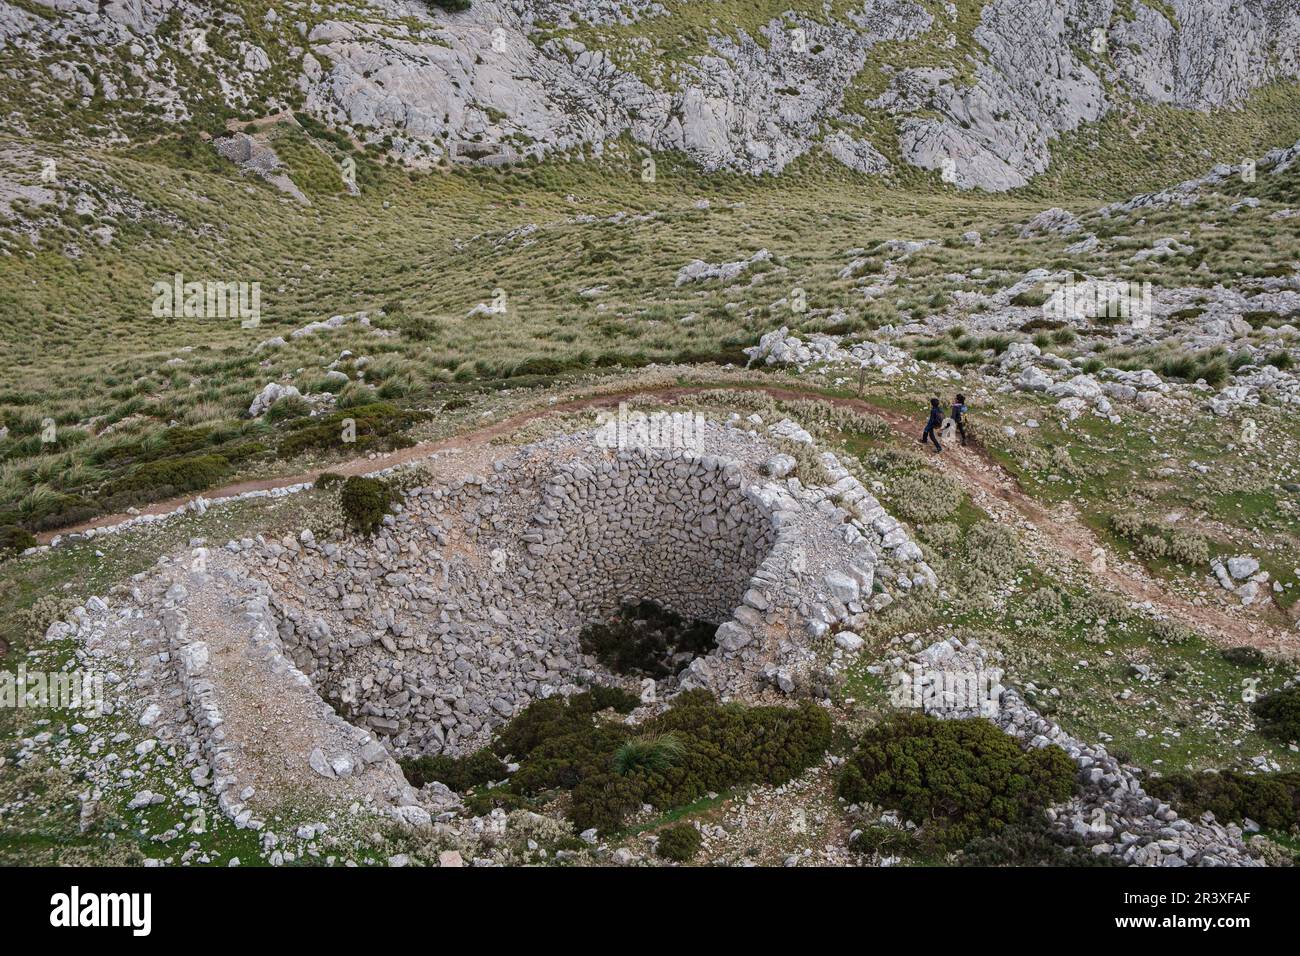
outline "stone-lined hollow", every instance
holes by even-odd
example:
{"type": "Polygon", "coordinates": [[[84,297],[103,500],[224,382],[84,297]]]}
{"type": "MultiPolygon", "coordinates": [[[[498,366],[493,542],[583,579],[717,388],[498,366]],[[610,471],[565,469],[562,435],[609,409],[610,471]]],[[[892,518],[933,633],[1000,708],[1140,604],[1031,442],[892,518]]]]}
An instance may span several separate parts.
{"type": "Polygon", "coordinates": [[[730,618],[776,538],[775,528],[743,490],[739,463],[711,456],[659,450],[635,450],[564,466],[543,488],[542,506],[534,521],[536,542],[530,545],[535,575],[559,607],[572,609],[587,622],[608,618],[629,603],[650,600],[686,618],[722,623],[730,618]]]}

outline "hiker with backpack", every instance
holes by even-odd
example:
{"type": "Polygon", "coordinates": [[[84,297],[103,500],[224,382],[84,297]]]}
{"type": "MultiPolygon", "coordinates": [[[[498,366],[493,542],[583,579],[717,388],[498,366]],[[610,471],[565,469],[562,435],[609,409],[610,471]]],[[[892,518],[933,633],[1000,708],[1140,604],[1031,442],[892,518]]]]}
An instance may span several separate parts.
{"type": "Polygon", "coordinates": [[[929,416],[920,441],[924,445],[927,439],[933,443],[936,452],[943,452],[938,440],[937,433],[942,425],[944,417],[938,397],[931,397],[930,402],[929,416]]]}
{"type": "Polygon", "coordinates": [[[967,444],[967,437],[964,425],[964,416],[967,410],[964,395],[960,394],[956,395],[955,400],[951,408],[951,417],[961,438],[961,444],[964,448],[967,444]]]}

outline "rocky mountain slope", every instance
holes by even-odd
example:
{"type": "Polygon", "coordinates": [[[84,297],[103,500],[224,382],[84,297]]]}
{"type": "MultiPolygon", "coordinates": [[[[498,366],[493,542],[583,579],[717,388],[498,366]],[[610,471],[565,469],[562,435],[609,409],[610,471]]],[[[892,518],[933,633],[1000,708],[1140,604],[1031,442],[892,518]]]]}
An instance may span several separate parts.
{"type": "Polygon", "coordinates": [[[295,108],[389,148],[409,161],[511,162],[521,158],[602,147],[625,135],[646,151],[682,150],[704,168],[775,174],[806,153],[821,152],[863,173],[882,174],[907,166],[936,171],[960,188],[1011,189],[1048,168],[1056,138],[1114,115],[1139,134],[1145,110],[1160,106],[1193,111],[1238,106],[1259,86],[1300,77],[1300,9],[1286,0],[989,0],[856,0],[689,4],[635,0],[623,3],[476,0],[467,12],[447,13],[421,0],[370,0],[357,4],[210,0],[9,0],[0,4],[0,84],[10,105],[0,127],[11,135],[136,140],[157,134],[159,123],[193,122],[206,126],[295,108]]]}

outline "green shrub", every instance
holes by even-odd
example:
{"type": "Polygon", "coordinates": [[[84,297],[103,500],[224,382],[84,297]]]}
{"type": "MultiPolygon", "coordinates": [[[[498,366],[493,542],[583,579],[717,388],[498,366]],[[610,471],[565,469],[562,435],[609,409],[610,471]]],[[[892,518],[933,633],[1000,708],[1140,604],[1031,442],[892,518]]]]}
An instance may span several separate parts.
{"type": "Polygon", "coordinates": [[[886,825],[867,826],[850,839],[850,848],[857,852],[885,856],[905,856],[914,854],[921,849],[913,831],[886,825]]]}
{"type": "Polygon", "coordinates": [[[37,546],[37,540],[30,532],[18,525],[5,525],[0,528],[0,555],[7,554],[17,554],[29,548],[37,546]]]}
{"type": "Polygon", "coordinates": [[[668,677],[680,667],[674,665],[674,655],[684,651],[696,656],[707,653],[714,648],[717,625],[697,620],[687,622],[678,615],[652,601],[642,601],[631,605],[625,605],[612,620],[590,625],[582,630],[579,637],[580,647],[616,673],[642,675],[657,678],[668,677]]]}
{"type": "Polygon", "coordinates": [[[363,533],[373,533],[381,524],[393,500],[393,492],[385,482],[378,479],[353,476],[344,481],[340,494],[340,503],[348,522],[363,533]]]}
{"type": "Polygon", "coordinates": [[[1008,826],[1030,820],[1052,804],[1066,800],[1073,793],[1076,768],[1064,751],[1054,746],[1023,751],[1018,742],[984,719],[942,720],[906,712],[868,730],[846,764],[838,780],[839,795],[851,803],[868,803],[898,810],[912,820],[938,828],[933,838],[941,847],[958,848],[978,836],[995,835],[1008,826]]]}
{"type": "Polygon", "coordinates": [[[1176,563],[1193,567],[1204,566],[1209,560],[1209,545],[1205,538],[1193,532],[1181,529],[1174,530],[1167,535],[1160,526],[1146,521],[1134,513],[1124,512],[1112,515],[1109,523],[1115,533],[1130,540],[1136,553],[1150,560],[1168,559],[1176,563]]]}
{"type": "Polygon", "coordinates": [[[636,727],[593,719],[598,710],[611,705],[628,712],[639,702],[634,695],[604,690],[565,699],[558,697],[536,701],[499,731],[492,747],[499,756],[512,755],[521,765],[507,785],[515,794],[536,799],[556,790],[572,790],[567,814],[579,831],[594,827],[605,833],[619,830],[625,817],[646,803],[664,810],[694,802],[705,794],[749,783],[783,783],[821,758],[830,742],[831,724],[826,712],[807,703],[797,708],[721,705],[706,691],[691,691],[678,695],[670,709],[636,727]]]}
{"type": "Polygon", "coordinates": [[[933,548],[945,557],[950,556],[961,542],[962,538],[961,528],[958,524],[951,522],[931,522],[917,525],[917,532],[922,541],[933,548]]]}
{"type": "Polygon", "coordinates": [[[1132,538],[1138,535],[1144,526],[1144,520],[1134,513],[1116,513],[1110,517],[1110,525],[1115,532],[1124,538],[1132,538]]]}
{"type": "Polygon", "coordinates": [[[970,527],[967,532],[961,560],[957,563],[956,572],[967,594],[980,594],[996,590],[1016,571],[1023,558],[1018,539],[1014,531],[1007,526],[989,521],[982,521],[970,527]]]}
{"type": "Polygon", "coordinates": [[[1061,833],[1052,829],[1043,817],[1034,817],[1026,821],[1008,826],[995,836],[978,837],[966,845],[958,858],[959,865],[976,867],[1013,866],[1088,867],[1097,866],[1124,866],[1123,861],[1109,854],[1097,855],[1092,853],[1077,835],[1061,833]]]}
{"type": "Polygon", "coordinates": [[[1205,538],[1197,534],[1182,530],[1176,530],[1171,534],[1168,544],[1168,556],[1170,560],[1180,564],[1195,567],[1206,565],[1209,561],[1209,545],[1205,538]]]}
{"type": "Polygon", "coordinates": [[[323,472],[316,478],[315,487],[318,489],[327,489],[336,485],[343,483],[345,480],[344,476],[333,472],[323,472]]]}
{"type": "Polygon", "coordinates": [[[1145,788],[1148,793],[1172,804],[1185,816],[1197,817],[1209,810],[1221,822],[1239,822],[1248,817],[1266,828],[1288,830],[1300,820],[1300,774],[1290,773],[1247,775],[1232,771],[1223,772],[1175,773],[1147,780],[1145,788]]]}
{"type": "Polygon", "coordinates": [[[1263,653],[1257,648],[1248,646],[1241,646],[1224,649],[1220,652],[1223,660],[1236,666],[1259,668],[1265,665],[1266,659],[1263,653]]]}
{"type": "Polygon", "coordinates": [[[693,858],[700,848],[702,841],[701,834],[695,826],[684,823],[665,828],[658,833],[659,838],[656,847],[656,854],[662,858],[681,863],[687,862],[693,858]]]}
{"type": "Polygon", "coordinates": [[[902,474],[892,478],[889,484],[889,500],[895,511],[906,520],[914,523],[922,521],[940,521],[952,515],[961,504],[962,494],[960,487],[945,476],[927,471],[923,473],[902,474]]]}
{"type": "Polygon", "coordinates": [[[1166,557],[1168,550],[1168,545],[1164,538],[1158,535],[1144,534],[1137,541],[1134,546],[1136,551],[1145,558],[1154,560],[1166,557]]]}
{"type": "Polygon", "coordinates": [[[179,493],[202,490],[215,484],[229,472],[229,461],[222,455],[201,455],[181,458],[171,458],[148,462],[137,466],[126,475],[109,484],[106,496],[118,503],[161,500],[179,493]]]}
{"type": "Polygon", "coordinates": [[[373,450],[387,450],[412,445],[412,440],[403,434],[403,430],[420,419],[421,413],[409,410],[401,410],[387,402],[371,402],[344,408],[321,418],[297,418],[286,423],[289,433],[279,443],[276,449],[280,458],[290,459],[308,452],[334,452],[345,451],[351,454],[373,450]],[[345,422],[350,420],[355,430],[355,441],[344,442],[345,422]]]}
{"type": "Polygon", "coordinates": [[[1260,733],[1284,743],[1300,741],[1300,684],[1274,692],[1256,701],[1251,708],[1260,733]]]}
{"type": "Polygon", "coordinates": [[[412,786],[420,788],[434,781],[440,782],[454,791],[461,792],[506,778],[508,772],[506,766],[490,749],[485,748],[461,758],[440,755],[401,759],[399,764],[412,786]]]}

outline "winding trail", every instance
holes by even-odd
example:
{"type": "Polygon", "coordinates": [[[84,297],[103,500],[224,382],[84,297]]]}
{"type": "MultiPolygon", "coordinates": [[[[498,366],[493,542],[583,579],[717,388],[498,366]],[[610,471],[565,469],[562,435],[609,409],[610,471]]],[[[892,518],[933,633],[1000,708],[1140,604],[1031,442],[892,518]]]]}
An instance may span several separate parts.
{"type": "MultiPolygon", "coordinates": [[[[1023,492],[1015,479],[976,444],[966,448],[950,444],[941,455],[934,455],[935,465],[964,484],[978,505],[996,519],[1016,524],[1028,535],[1028,544],[1077,562],[1101,584],[1205,634],[1223,646],[1253,646],[1276,656],[1294,658],[1300,648],[1300,632],[1285,630],[1241,612],[1191,601],[1132,562],[1110,563],[1104,571],[1092,571],[1094,551],[1100,546],[1095,536],[1068,503],[1049,509],[1023,492]]],[[[201,497],[208,499],[231,497],[253,491],[268,490],[314,481],[323,469],[346,476],[367,474],[407,464],[448,449],[480,446],[533,420],[555,413],[614,406],[633,397],[677,398],[722,387],[760,391],[781,400],[813,399],[871,414],[887,422],[901,438],[918,439],[921,419],[862,400],[779,386],[737,384],[640,388],[571,400],[522,412],[470,433],[422,443],[387,454],[359,458],[308,473],[229,485],[207,491],[201,497]]],[[[37,535],[41,544],[49,543],[55,536],[119,524],[135,517],[130,514],[107,515],[70,527],[37,535]]],[[[184,506],[196,496],[186,496],[155,503],[137,513],[165,514],[184,506]]]]}

